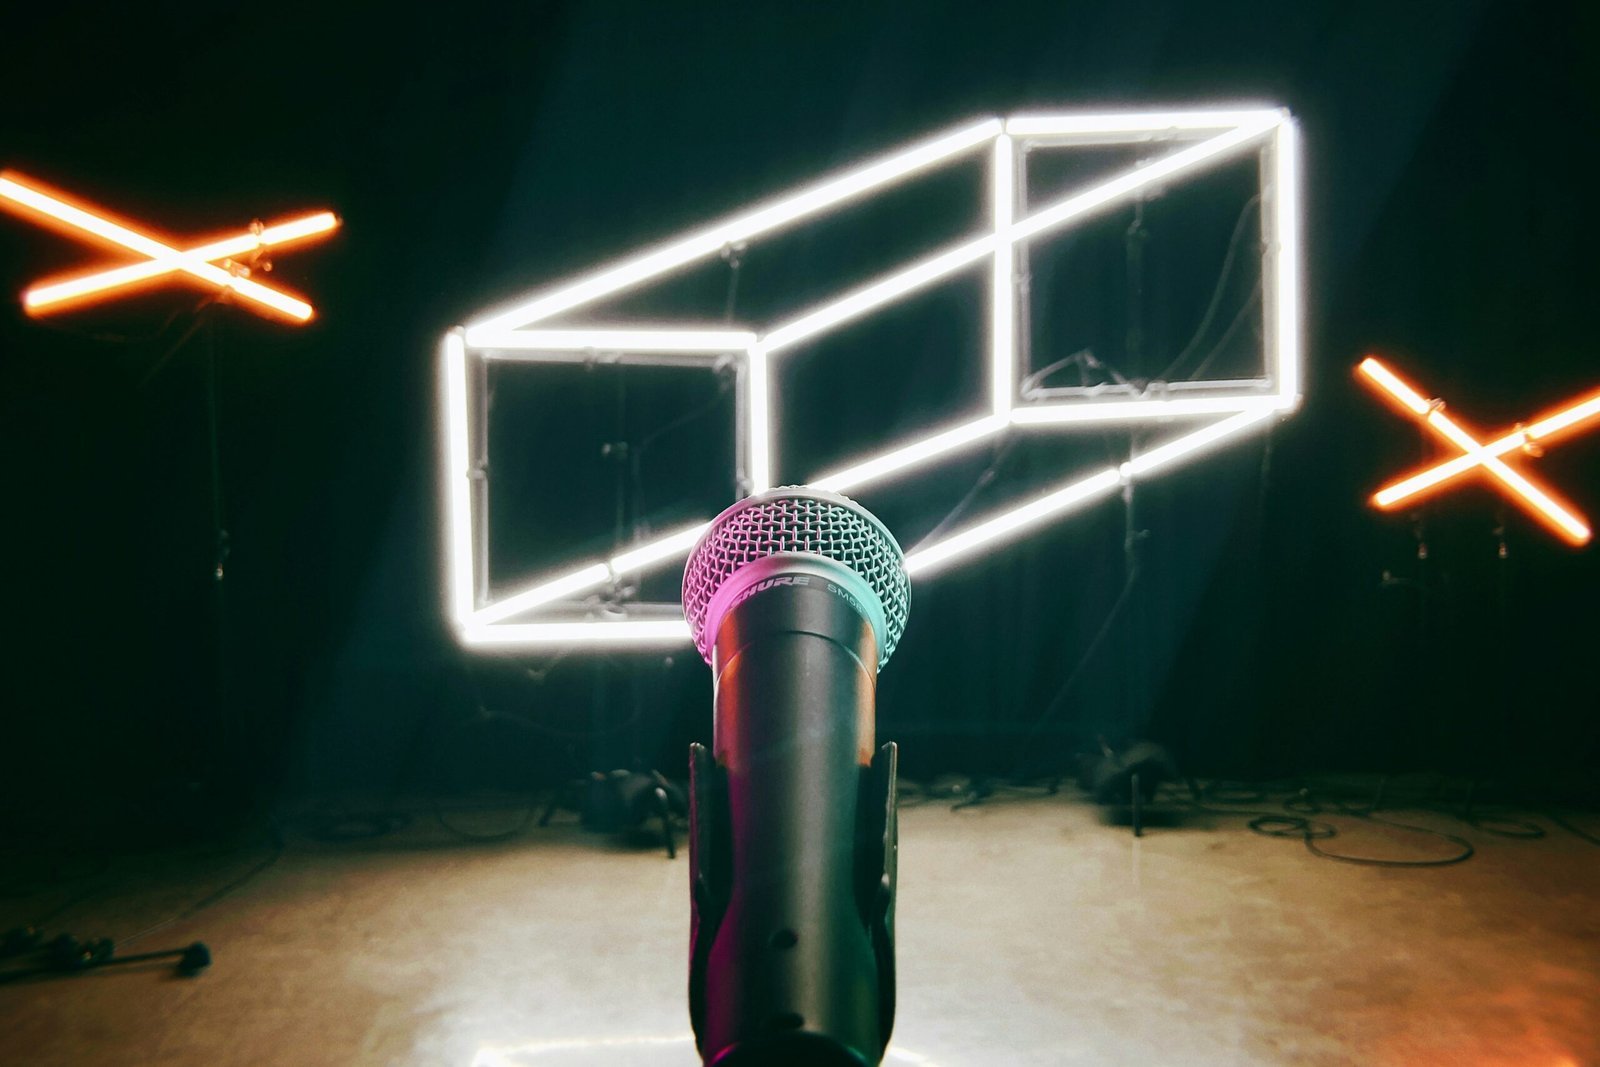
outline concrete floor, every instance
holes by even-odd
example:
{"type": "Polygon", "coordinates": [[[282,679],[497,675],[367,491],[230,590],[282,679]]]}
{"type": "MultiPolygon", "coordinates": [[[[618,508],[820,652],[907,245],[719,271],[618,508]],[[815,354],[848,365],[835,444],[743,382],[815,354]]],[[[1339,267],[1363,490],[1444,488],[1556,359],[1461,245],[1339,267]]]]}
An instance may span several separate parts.
{"type": "MultiPolygon", "coordinates": [[[[1434,814],[1412,817],[1472,838],[1479,854],[1463,865],[1423,870],[1371,869],[1315,859],[1297,842],[1249,834],[1242,819],[1194,816],[1136,839],[1080,799],[1010,799],[958,812],[936,803],[903,810],[899,933],[900,1005],[891,1064],[955,1067],[1042,1065],[1486,1065],[1568,1067],[1600,1063],[1600,849],[1556,828],[1541,841],[1491,837],[1434,814]]],[[[510,1067],[551,1064],[694,1065],[686,1018],[687,863],[557,824],[493,845],[466,845],[424,821],[374,841],[329,845],[292,833],[280,861],[214,906],[142,939],[136,951],[205,939],[216,961],[201,978],[178,979],[163,967],[0,986],[0,1064],[37,1066],[91,1064],[510,1067]]],[[[95,895],[49,924],[86,935],[125,935],[174,914],[252,865],[260,850],[121,861],[95,895]]],[[[1449,847],[1343,818],[1339,849],[1394,855],[1443,854],[1449,847]]],[[[48,902],[4,901],[9,924],[48,902]]]]}

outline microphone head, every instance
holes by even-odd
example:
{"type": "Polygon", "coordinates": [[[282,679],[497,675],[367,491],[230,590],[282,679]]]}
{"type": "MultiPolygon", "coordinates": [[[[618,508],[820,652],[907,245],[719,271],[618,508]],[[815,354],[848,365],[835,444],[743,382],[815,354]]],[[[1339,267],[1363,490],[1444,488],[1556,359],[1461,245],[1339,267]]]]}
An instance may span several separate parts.
{"type": "Polygon", "coordinates": [[[784,486],[753,495],[734,504],[715,518],[688,558],[682,585],[683,610],[698,649],[709,664],[721,617],[711,606],[718,591],[743,568],[781,553],[816,556],[847,568],[859,580],[851,583],[859,590],[863,584],[876,603],[866,606],[881,611],[881,626],[872,618],[880,643],[879,667],[886,663],[903,633],[908,616],[910,587],[899,545],[880,521],[863,507],[841,494],[799,486],[784,486]]]}

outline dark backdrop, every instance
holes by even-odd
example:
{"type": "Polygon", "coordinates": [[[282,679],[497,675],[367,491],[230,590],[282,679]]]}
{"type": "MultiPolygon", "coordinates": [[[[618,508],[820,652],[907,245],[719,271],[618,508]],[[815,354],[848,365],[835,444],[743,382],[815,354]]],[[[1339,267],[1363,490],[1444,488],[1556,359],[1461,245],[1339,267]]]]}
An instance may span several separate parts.
{"type": "MultiPolygon", "coordinates": [[[[91,818],[341,787],[445,789],[544,782],[594,766],[680,766],[685,741],[708,733],[709,678],[693,653],[465,657],[448,638],[439,607],[432,366],[439,333],[489,304],[843,164],[976,115],[1043,108],[1267,99],[1291,107],[1303,123],[1308,206],[1310,367],[1305,408],[1271,433],[1138,491],[1139,579],[1124,592],[1124,513],[1111,502],[916,589],[910,632],[881,682],[880,722],[913,773],[1058,770],[1097,738],[1158,737],[1195,771],[1261,776],[1339,767],[1519,775],[1586,767],[1598,752],[1589,691],[1596,553],[1561,547],[1486,490],[1452,493],[1416,516],[1377,516],[1362,501],[1421,448],[1416,432],[1355,387],[1350,368],[1369,349],[1392,353],[1481,426],[1504,425],[1593,384],[1595,213],[1589,198],[1600,27],[1580,3],[913,4],[541,3],[243,8],[213,5],[55,6],[10,19],[1,45],[0,162],[186,236],[327,204],[346,222],[333,242],[280,257],[280,277],[319,306],[316,322],[297,330],[214,308],[187,337],[201,295],[172,290],[101,311],[31,322],[12,298],[0,303],[0,397],[7,576],[5,791],[15,811],[75,807],[91,818]],[[216,583],[206,377],[213,356],[227,571],[216,583]]],[[[89,258],[73,241],[0,216],[0,293],[89,258]]],[[[949,468],[938,492],[883,500],[911,533],[933,527],[993,456],[949,468]]],[[[1598,449],[1579,440],[1538,467],[1594,514],[1598,449]]],[[[910,426],[937,393],[908,378],[894,391],[895,417],[910,426]]],[[[1002,473],[1023,481],[1047,461],[1013,453],[1002,473]]],[[[828,259],[801,249],[795,275],[828,259]]],[[[1112,435],[1082,448],[1128,447],[1112,435]]]]}

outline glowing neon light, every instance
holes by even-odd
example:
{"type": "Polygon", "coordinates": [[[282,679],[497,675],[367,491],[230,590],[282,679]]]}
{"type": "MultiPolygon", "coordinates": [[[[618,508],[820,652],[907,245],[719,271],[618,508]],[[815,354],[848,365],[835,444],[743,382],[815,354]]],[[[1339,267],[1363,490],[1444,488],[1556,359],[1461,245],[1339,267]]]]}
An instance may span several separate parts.
{"type": "Polygon", "coordinates": [[[1081,402],[1066,404],[1034,405],[1012,409],[1009,421],[1020,426],[1033,426],[1135,421],[1146,422],[1178,417],[1225,414],[1280,409],[1279,397],[1246,396],[1242,397],[1211,396],[1152,400],[1124,400],[1081,402]]]}
{"type": "Polygon", "coordinates": [[[468,387],[466,354],[460,332],[453,332],[445,336],[441,366],[441,422],[444,439],[444,501],[447,520],[446,539],[449,613],[458,628],[468,626],[475,606],[472,493],[472,476],[468,421],[468,387]]]}
{"type": "Polygon", "coordinates": [[[574,644],[635,646],[650,645],[673,645],[689,643],[691,637],[687,622],[679,620],[636,620],[597,622],[563,622],[490,625],[469,625],[458,629],[458,636],[464,645],[485,649],[574,644]]]}
{"type": "Polygon", "coordinates": [[[1146,134],[1167,131],[1184,131],[1208,129],[1221,129],[1277,122],[1281,113],[1275,109],[1258,109],[1112,113],[1106,114],[1076,114],[1018,115],[1005,120],[1005,132],[1014,137],[1042,137],[1080,135],[1146,134]]]}
{"type": "Polygon", "coordinates": [[[478,328],[465,331],[465,343],[475,349],[499,349],[515,351],[577,351],[693,354],[716,358],[724,354],[744,351],[756,342],[756,335],[750,331],[666,329],[638,329],[496,330],[478,328]]]}
{"type": "Polygon", "coordinates": [[[910,551],[905,558],[906,571],[914,577],[930,575],[984,547],[1007,541],[1048,521],[1088,505],[1117,491],[1125,479],[1134,479],[1174,465],[1241,434],[1265,421],[1274,411],[1268,408],[1240,413],[1158,447],[1116,467],[1106,468],[1071,482],[1036,499],[950,535],[933,544],[910,551]]]}
{"type": "Polygon", "coordinates": [[[1278,408],[1290,412],[1299,404],[1301,375],[1301,339],[1303,334],[1300,262],[1300,209],[1298,132],[1292,121],[1280,124],[1270,154],[1275,170],[1275,179],[1270,192],[1265,231],[1267,270],[1276,283],[1264,287],[1263,313],[1266,317],[1264,336],[1271,338],[1268,357],[1276,370],[1278,408]]]}
{"type": "MultiPolygon", "coordinates": [[[[737,367],[735,432],[739,482],[745,491],[758,492],[795,475],[782,469],[776,447],[782,395],[776,374],[809,341],[980,264],[988,264],[987,415],[957,421],[809,479],[819,487],[853,492],[917,471],[1014,428],[1065,431],[1082,424],[1162,422],[1174,418],[1207,418],[1211,423],[1123,465],[1093,474],[918,551],[914,565],[928,574],[986,545],[997,545],[1088,502],[1124,481],[1168,466],[1298,405],[1301,349],[1297,148],[1293,122],[1280,108],[1023,116],[980,121],[885,156],[584,275],[472,322],[461,335],[465,359],[555,363],[599,357],[690,368],[737,367]],[[1253,152],[1261,158],[1264,377],[1232,381],[1154,383],[1140,395],[1052,389],[1047,402],[1018,394],[1019,247],[1156,188],[1253,152]],[[667,322],[650,328],[569,322],[566,314],[655,280],[734,245],[775,232],[986,148],[989,177],[987,232],[970,235],[774,322],[737,330],[667,322]],[[1174,141],[1162,154],[1017,216],[1026,148],[1174,141]]],[[[617,581],[621,573],[677,561],[692,545],[699,529],[653,539],[611,559],[577,565],[462,613],[453,616],[467,643],[510,646],[518,642],[626,640],[629,632],[664,641],[669,631],[651,618],[645,631],[623,631],[638,619],[610,621],[579,609],[579,620],[541,623],[511,621],[544,610],[574,615],[572,598],[617,581]]],[[[451,551],[473,552],[474,495],[446,495],[451,551]]],[[[470,433],[468,374],[444,402],[462,407],[462,449],[470,433]]],[[[669,605],[611,605],[624,615],[665,610],[669,605]]],[[[453,583],[477,574],[471,562],[448,569],[453,583]]],[[[481,476],[456,464],[457,481],[481,476]]]]}
{"type": "Polygon", "coordinates": [[[1481,470],[1497,483],[1508,498],[1521,505],[1527,513],[1571,545],[1583,545],[1590,541],[1593,534],[1586,520],[1573,507],[1510,466],[1501,457],[1517,450],[1530,451],[1560,435],[1575,433],[1600,419],[1600,394],[1592,394],[1536,421],[1533,425],[1519,428],[1485,445],[1445,413],[1443,401],[1428,400],[1379,359],[1368,357],[1358,366],[1359,375],[1401,410],[1415,418],[1436,435],[1463,454],[1382,488],[1371,500],[1375,507],[1390,511],[1473,470],[1481,470]]]}
{"type": "Polygon", "coordinates": [[[619,576],[644,569],[656,563],[682,557],[688,553],[708,527],[709,523],[699,523],[612,558],[608,564],[613,574],[619,576]]]}
{"type": "MultiPolygon", "coordinates": [[[[1483,446],[1483,452],[1496,457],[1512,452],[1538,448],[1600,420],[1600,394],[1575,403],[1557,413],[1515,430],[1483,446]]],[[[1442,462],[1417,474],[1391,484],[1375,494],[1374,500],[1381,508],[1393,507],[1442,485],[1476,468],[1479,463],[1474,455],[1467,454],[1442,462]]]]}
{"type": "Polygon", "coordinates": [[[754,346],[748,351],[745,379],[745,407],[749,427],[748,440],[749,469],[747,475],[751,493],[758,493],[772,487],[773,420],[771,413],[771,389],[769,379],[769,352],[764,346],[754,346]]]}
{"type": "Polygon", "coordinates": [[[491,606],[473,613],[465,621],[475,626],[492,625],[530,610],[619,580],[623,575],[643,570],[656,563],[687,554],[709,524],[700,523],[620,554],[605,563],[593,563],[554,578],[547,579],[514,594],[507,595],[491,606]]]}
{"type": "Polygon", "coordinates": [[[610,580],[612,572],[604,563],[597,563],[580,569],[572,573],[541,584],[518,594],[501,599],[491,606],[474,613],[471,621],[477,625],[491,624],[513,617],[538,606],[558,602],[571,595],[594,588],[610,580]]]}
{"type": "Polygon", "coordinates": [[[473,324],[485,328],[506,329],[526,326],[601,299],[736,244],[776,231],[795,222],[850,201],[982,145],[999,133],[999,120],[987,119],[922,143],[865,166],[824,181],[666,245],[581,278],[573,283],[473,324]]]}
{"type": "Polygon", "coordinates": [[[339,226],[339,220],[330,212],[317,213],[187,249],[177,249],[80,205],[71,204],[18,174],[0,171],[0,206],[21,207],[62,225],[68,231],[90,236],[147,257],[145,261],[30,288],[24,295],[24,305],[30,313],[43,313],[96,297],[106,299],[131,285],[181,273],[233,293],[243,299],[301,323],[310,320],[314,310],[306,302],[246,277],[249,268],[232,263],[227,270],[215,263],[329,234],[339,226]]]}
{"type": "Polygon", "coordinates": [[[1223,161],[1274,131],[1291,126],[1285,117],[1281,116],[1275,124],[1264,119],[1231,130],[1193,146],[1131,170],[1077,195],[1067,197],[1015,224],[1005,236],[1012,241],[1027,239],[1122,200],[1165,179],[1223,161]]]}

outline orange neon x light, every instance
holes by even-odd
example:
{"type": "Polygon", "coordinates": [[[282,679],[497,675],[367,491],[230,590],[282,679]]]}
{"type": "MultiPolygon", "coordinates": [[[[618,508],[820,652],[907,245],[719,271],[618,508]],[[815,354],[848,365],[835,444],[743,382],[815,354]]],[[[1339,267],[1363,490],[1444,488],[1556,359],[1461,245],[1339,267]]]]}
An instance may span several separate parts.
{"type": "Polygon", "coordinates": [[[1358,367],[1359,375],[1403,411],[1414,416],[1434,434],[1463,453],[1381,488],[1372,498],[1373,505],[1387,511],[1439,489],[1467,473],[1481,469],[1511,498],[1563,540],[1575,545],[1587,544],[1592,535],[1588,523],[1573,507],[1513,468],[1502,457],[1517,451],[1537,457],[1551,441],[1589,428],[1600,421],[1600,390],[1596,390],[1484,444],[1444,413],[1444,401],[1426,399],[1380,360],[1368,356],[1358,367]]]}
{"type": "Polygon", "coordinates": [[[238,260],[265,250],[324,236],[339,227],[339,221],[331,212],[320,212],[269,226],[257,224],[239,235],[182,249],[174,248],[84,203],[75,203],[14,171],[0,171],[0,206],[74,236],[142,255],[144,260],[38,285],[23,293],[24,306],[30,314],[42,314],[122,295],[129,286],[175,275],[187,277],[236,295],[259,311],[269,311],[301,324],[313,316],[313,308],[301,299],[250,278],[251,268],[238,260]]]}

